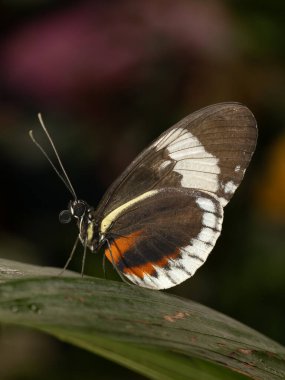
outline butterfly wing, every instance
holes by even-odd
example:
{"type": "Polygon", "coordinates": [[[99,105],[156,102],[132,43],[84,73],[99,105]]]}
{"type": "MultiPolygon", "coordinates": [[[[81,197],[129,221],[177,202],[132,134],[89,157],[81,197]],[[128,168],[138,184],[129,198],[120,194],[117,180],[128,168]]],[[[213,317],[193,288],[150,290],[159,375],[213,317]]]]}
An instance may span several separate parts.
{"type": "MultiPolygon", "coordinates": [[[[221,226],[223,208],[231,198],[243,177],[256,145],[257,131],[255,118],[246,107],[237,103],[221,103],[200,110],[188,116],[166,131],[138,156],[109,189],[100,203],[96,213],[98,219],[102,221],[100,228],[102,233],[110,238],[121,237],[120,244],[111,246],[117,267],[134,282],[146,287],[163,288],[173,286],[191,276],[200,265],[194,264],[195,251],[199,250],[199,245],[193,243],[206,227],[203,223],[203,213],[197,201],[200,197],[212,202],[216,213],[212,213],[221,226]],[[160,267],[160,274],[169,272],[168,268],[183,261],[185,275],[174,275],[176,279],[165,281],[154,272],[136,272],[142,274],[138,277],[134,272],[128,273],[126,268],[133,269],[143,256],[146,263],[154,262],[156,267],[164,252],[171,250],[177,252],[178,248],[183,250],[183,255],[180,250],[177,257],[170,256],[166,264],[160,267]],[[141,224],[141,230],[134,229],[136,217],[141,224]],[[167,246],[169,241],[168,249],[159,248],[167,246]],[[128,256],[123,253],[127,250],[128,256]],[[158,209],[154,207],[156,202],[158,209]],[[200,212],[200,218],[196,217],[200,212]]],[[[207,257],[220,233],[220,228],[213,227],[215,232],[211,238],[211,244],[203,246],[204,254],[203,259],[207,257]]],[[[107,258],[113,261],[110,252],[106,251],[107,258]]]]}
{"type": "Polygon", "coordinates": [[[237,103],[221,103],[204,108],[189,115],[167,130],[136,158],[111,186],[103,198],[98,208],[98,214],[106,215],[121,205],[151,189],[158,189],[167,187],[190,188],[209,192],[219,197],[222,205],[226,205],[241,182],[256,146],[257,134],[257,128],[255,119],[249,108],[237,103]]]}
{"type": "Polygon", "coordinates": [[[108,259],[130,280],[136,284],[149,288],[158,289],[164,289],[177,285],[193,275],[198,268],[205,262],[217,239],[220,234],[223,215],[223,210],[218,200],[209,194],[195,190],[170,188],[162,189],[131,205],[114,220],[110,233],[112,237],[110,241],[110,246],[105,248],[105,253],[108,259]]]}

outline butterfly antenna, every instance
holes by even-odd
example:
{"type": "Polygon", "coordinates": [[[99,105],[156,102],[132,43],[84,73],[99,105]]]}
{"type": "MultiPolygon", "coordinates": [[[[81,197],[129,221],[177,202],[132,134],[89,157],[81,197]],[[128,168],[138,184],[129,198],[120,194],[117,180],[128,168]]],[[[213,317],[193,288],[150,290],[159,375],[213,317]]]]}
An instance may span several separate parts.
{"type": "Polygon", "coordinates": [[[31,129],[29,132],[30,138],[31,138],[33,142],[46,158],[53,168],[59,177],[63,182],[74,198],[76,200],[77,200],[77,196],[69,178],[60,158],[56,148],[50,135],[43,121],[41,114],[39,112],[38,117],[38,118],[42,128],[44,131],[49,141],[54,152],[60,167],[62,171],[63,175],[62,175],[51,160],[48,155],[44,149],[38,142],[35,138],[31,129]]]}

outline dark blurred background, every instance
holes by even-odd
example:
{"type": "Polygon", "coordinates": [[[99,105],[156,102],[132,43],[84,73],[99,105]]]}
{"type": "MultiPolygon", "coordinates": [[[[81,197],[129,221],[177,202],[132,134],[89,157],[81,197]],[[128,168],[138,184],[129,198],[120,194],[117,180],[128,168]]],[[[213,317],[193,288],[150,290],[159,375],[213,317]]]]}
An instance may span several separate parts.
{"type": "MultiPolygon", "coordinates": [[[[30,141],[27,131],[32,128],[40,141],[48,147],[35,115],[41,111],[57,146],[78,195],[95,206],[108,186],[150,141],[187,114],[207,105],[224,101],[238,101],[247,105],[255,115],[259,126],[259,139],[257,149],[244,181],[226,210],[223,233],[205,266],[200,269],[194,278],[168,292],[195,300],[238,319],[281,343],[285,343],[284,313],[285,297],[285,44],[285,1],[175,1],[165,0],[141,1],[137,0],[105,1],[2,0],[0,7],[0,98],[1,214],[0,251],[2,257],[40,265],[63,266],[76,237],[76,226],[59,225],[58,213],[67,206],[70,196],[45,159],[30,141]]],[[[1,379],[104,379],[123,378],[138,379],[142,377],[100,358],[37,333],[3,327],[0,335],[1,379]]],[[[102,277],[102,255],[88,255],[86,273],[102,277]]],[[[77,271],[80,267],[82,249],[70,268],[77,271]]],[[[118,279],[109,266],[108,278],[118,279]]]]}

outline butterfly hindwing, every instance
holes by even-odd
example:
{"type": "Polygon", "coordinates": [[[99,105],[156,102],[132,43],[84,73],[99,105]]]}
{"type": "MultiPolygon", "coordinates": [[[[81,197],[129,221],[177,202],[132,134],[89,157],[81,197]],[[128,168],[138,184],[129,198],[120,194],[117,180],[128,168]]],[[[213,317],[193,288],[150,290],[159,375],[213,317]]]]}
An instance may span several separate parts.
{"type": "Polygon", "coordinates": [[[119,270],[133,282],[144,287],[159,289],[175,286],[193,275],[198,268],[205,262],[217,239],[220,234],[223,215],[223,211],[219,201],[209,194],[195,190],[168,188],[151,192],[137,201],[131,204],[113,219],[109,234],[110,248],[106,248],[105,253],[108,259],[116,265],[119,270]]]}

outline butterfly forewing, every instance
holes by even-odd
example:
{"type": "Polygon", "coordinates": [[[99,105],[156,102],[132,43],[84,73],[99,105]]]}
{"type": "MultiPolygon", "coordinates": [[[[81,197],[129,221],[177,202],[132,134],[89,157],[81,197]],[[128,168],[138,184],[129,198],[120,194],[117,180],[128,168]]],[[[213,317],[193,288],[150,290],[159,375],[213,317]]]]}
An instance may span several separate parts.
{"type": "Polygon", "coordinates": [[[257,135],[256,122],[251,112],[244,106],[237,103],[222,103],[202,109],[188,116],[166,131],[138,156],[110,188],[100,203],[96,213],[97,220],[101,220],[101,232],[110,242],[110,248],[105,251],[106,256],[125,275],[133,282],[143,286],[160,289],[173,286],[192,276],[197,269],[203,264],[214,245],[220,233],[223,212],[222,208],[231,198],[243,177],[255,148],[257,135]]]}
{"type": "Polygon", "coordinates": [[[242,179],[255,148],[257,135],[256,120],[247,107],[236,103],[220,103],[200,110],[186,117],[165,132],[137,157],[132,163],[113,184],[100,203],[99,209],[105,215],[114,209],[148,190],[169,187],[176,187],[193,188],[213,193],[220,198],[223,206],[229,201],[242,179]]]}

